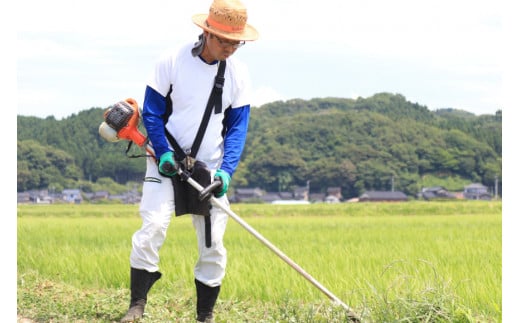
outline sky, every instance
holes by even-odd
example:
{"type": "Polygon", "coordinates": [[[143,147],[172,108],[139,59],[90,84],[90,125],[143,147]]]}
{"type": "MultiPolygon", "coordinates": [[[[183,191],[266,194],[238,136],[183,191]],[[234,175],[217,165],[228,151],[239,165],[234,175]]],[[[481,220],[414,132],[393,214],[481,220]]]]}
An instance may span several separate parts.
{"type": "MultiPolygon", "coordinates": [[[[251,75],[253,95],[251,101],[253,107],[278,100],[336,97],[350,98],[369,97],[379,92],[399,93],[412,102],[427,106],[431,110],[450,107],[479,114],[492,114],[503,108],[502,87],[502,40],[504,27],[501,2],[455,0],[422,1],[400,0],[389,1],[377,0],[352,1],[336,0],[307,1],[287,0],[243,1],[248,9],[249,23],[259,30],[260,38],[239,49],[234,55],[247,64],[251,75]]],[[[157,58],[164,50],[195,40],[201,29],[192,23],[191,15],[208,12],[211,1],[134,0],[48,1],[28,0],[19,4],[16,39],[17,115],[44,117],[51,115],[59,119],[92,107],[105,107],[131,96],[142,104],[146,82],[157,58]]]]}

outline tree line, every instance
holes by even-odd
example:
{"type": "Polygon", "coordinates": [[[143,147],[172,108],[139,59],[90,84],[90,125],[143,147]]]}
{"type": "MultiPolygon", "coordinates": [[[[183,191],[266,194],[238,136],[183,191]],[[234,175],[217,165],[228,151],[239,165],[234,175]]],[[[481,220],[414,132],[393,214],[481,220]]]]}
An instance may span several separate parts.
{"type": "MultiPolygon", "coordinates": [[[[325,192],[328,187],[341,187],[344,198],[360,196],[366,190],[399,190],[415,196],[423,186],[443,186],[452,190],[461,190],[466,183],[477,182],[493,188],[497,177],[501,188],[502,160],[502,110],[497,110],[495,114],[478,116],[468,112],[451,108],[431,111],[425,106],[410,102],[401,94],[379,93],[370,97],[354,99],[336,98],[297,99],[275,102],[252,108],[248,136],[242,160],[233,178],[232,187],[258,187],[267,191],[287,191],[296,186],[310,186],[311,193],[325,192]]],[[[98,133],[105,108],[94,107],[60,120],[53,117],[42,118],[17,116],[17,156],[18,192],[37,189],[81,187],[86,190],[94,190],[97,182],[106,185],[112,181],[123,186],[130,182],[141,182],[145,169],[145,157],[128,158],[132,156],[144,154],[143,150],[124,141],[114,143],[106,142],[98,133]]]]}

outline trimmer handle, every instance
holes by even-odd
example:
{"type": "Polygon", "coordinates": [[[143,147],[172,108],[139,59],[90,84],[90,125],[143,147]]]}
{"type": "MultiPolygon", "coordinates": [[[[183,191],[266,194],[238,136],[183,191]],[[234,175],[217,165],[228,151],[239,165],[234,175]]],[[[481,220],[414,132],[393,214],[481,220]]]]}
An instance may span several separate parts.
{"type": "Polygon", "coordinates": [[[173,173],[174,171],[178,171],[178,168],[176,164],[175,165],[170,162],[165,162],[162,167],[164,171],[164,172],[169,173],[173,173]]]}
{"type": "Polygon", "coordinates": [[[207,186],[207,187],[200,191],[199,196],[199,200],[202,201],[203,201],[210,198],[214,191],[218,189],[222,186],[222,184],[221,180],[217,178],[217,179],[214,180],[214,182],[207,186]]]}

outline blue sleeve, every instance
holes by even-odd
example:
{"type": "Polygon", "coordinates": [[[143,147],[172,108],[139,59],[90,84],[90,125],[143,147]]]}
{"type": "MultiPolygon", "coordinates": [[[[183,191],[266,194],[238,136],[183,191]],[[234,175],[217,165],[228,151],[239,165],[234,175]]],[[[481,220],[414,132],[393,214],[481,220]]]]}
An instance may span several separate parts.
{"type": "Polygon", "coordinates": [[[232,177],[238,165],[245,144],[248,127],[250,110],[250,104],[239,108],[230,108],[226,110],[226,115],[224,121],[224,152],[223,161],[221,167],[224,170],[232,177]]]}
{"type": "Polygon", "coordinates": [[[166,98],[152,88],[148,86],[146,88],[144,100],[142,117],[144,126],[147,132],[148,137],[152,144],[157,159],[166,152],[170,150],[165,136],[164,115],[166,112],[166,98]]]}

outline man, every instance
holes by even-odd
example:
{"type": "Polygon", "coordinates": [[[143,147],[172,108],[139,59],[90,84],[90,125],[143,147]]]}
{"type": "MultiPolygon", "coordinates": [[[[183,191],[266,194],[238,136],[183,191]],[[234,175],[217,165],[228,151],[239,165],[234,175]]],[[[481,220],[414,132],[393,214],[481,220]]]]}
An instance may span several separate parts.
{"type": "Polygon", "coordinates": [[[132,250],[130,256],[130,279],[131,299],[129,309],[120,322],[132,322],[142,317],[150,288],[161,276],[159,269],[159,250],[163,244],[173,211],[178,215],[190,212],[197,237],[199,256],[194,269],[194,279],[197,298],[197,322],[214,322],[213,311],[225,273],[227,257],[223,239],[228,217],[224,211],[203,202],[194,208],[190,206],[194,199],[192,194],[185,192],[187,183],[179,178],[178,167],[195,177],[197,166],[202,169],[202,178],[206,171],[210,179],[220,180],[222,184],[214,193],[216,198],[229,205],[226,194],[231,179],[240,159],[245,142],[249,118],[249,76],[246,67],[231,56],[246,42],[258,39],[258,32],[247,23],[247,10],[239,0],[214,0],[207,14],[199,14],[192,17],[193,22],[203,29],[198,41],[159,59],[152,78],[146,87],[142,118],[156,159],[148,158],[140,211],[143,226],[132,236],[132,250]],[[197,135],[207,106],[211,108],[209,120],[202,130],[202,135],[197,135]],[[215,77],[222,65],[223,77],[215,77]],[[214,87],[215,94],[209,96],[214,87]],[[199,136],[199,144],[194,144],[199,136]]]}

